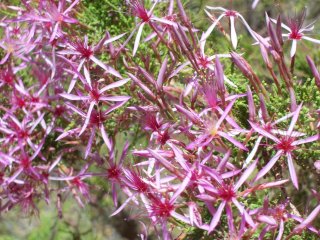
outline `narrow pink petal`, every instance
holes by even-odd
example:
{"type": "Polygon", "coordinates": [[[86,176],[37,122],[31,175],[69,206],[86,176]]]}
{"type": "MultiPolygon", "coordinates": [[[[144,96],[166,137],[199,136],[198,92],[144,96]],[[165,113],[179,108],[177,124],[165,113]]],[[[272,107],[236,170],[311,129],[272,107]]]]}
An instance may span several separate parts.
{"type": "Polygon", "coordinates": [[[214,169],[208,166],[204,166],[206,165],[200,167],[213,179],[220,184],[222,184],[222,181],[221,174],[214,169]]]}
{"type": "Polygon", "coordinates": [[[78,52],[73,50],[60,50],[62,51],[58,51],[57,54],[68,55],[78,55],[82,54],[78,52]]]}
{"type": "Polygon", "coordinates": [[[281,218],[280,225],[280,226],[276,240],[281,240],[282,238],[282,237],[284,230],[284,223],[282,219],[281,218]]]}
{"type": "Polygon", "coordinates": [[[208,233],[211,233],[215,228],[218,224],[220,220],[222,213],[223,210],[225,206],[226,202],[224,201],[222,201],[217,210],[214,216],[213,215],[213,219],[211,220],[209,228],[208,233]]]}
{"type": "Polygon", "coordinates": [[[103,45],[106,45],[121,38],[128,33],[124,33],[122,34],[121,34],[117,36],[110,38],[103,43],[103,45]]]}
{"type": "Polygon", "coordinates": [[[185,223],[190,225],[191,224],[190,219],[174,211],[173,211],[169,214],[171,214],[171,216],[185,223]]]}
{"type": "Polygon", "coordinates": [[[17,177],[22,173],[23,169],[23,168],[20,167],[13,175],[4,182],[4,184],[8,184],[16,180],[17,177]]]}
{"type": "Polygon", "coordinates": [[[92,111],[95,104],[94,102],[91,102],[89,107],[88,112],[86,116],[85,122],[79,134],[79,136],[84,132],[88,125],[90,120],[91,114],[92,111]]]}
{"type": "Polygon", "coordinates": [[[228,224],[230,236],[232,236],[235,232],[235,228],[233,218],[232,208],[231,207],[230,202],[227,202],[225,208],[226,208],[226,212],[228,224]]]}
{"type": "Polygon", "coordinates": [[[168,58],[166,57],[162,64],[158,75],[157,82],[157,86],[160,88],[162,88],[163,83],[165,75],[165,73],[167,68],[168,62],[168,58]]]}
{"type": "Polygon", "coordinates": [[[125,104],[127,102],[116,102],[115,104],[110,107],[104,112],[104,116],[105,116],[116,109],[117,109],[125,104]]]}
{"type": "Polygon", "coordinates": [[[231,178],[239,174],[242,170],[240,169],[236,170],[232,170],[227,172],[222,173],[221,176],[222,179],[226,179],[231,178]]]}
{"type": "Polygon", "coordinates": [[[263,177],[263,176],[269,172],[269,171],[274,165],[283,153],[281,150],[277,152],[275,156],[273,156],[271,160],[261,169],[255,178],[254,182],[255,181],[256,181],[263,177]]]}
{"type": "MultiPolygon", "coordinates": [[[[203,36],[202,35],[201,41],[203,41],[207,39],[214,29],[219,21],[220,21],[223,16],[225,16],[225,14],[221,14],[212,24],[207,30],[203,36]]],[[[205,10],[205,11],[210,18],[211,16],[211,14],[209,13],[205,10]]]]}
{"type": "Polygon", "coordinates": [[[129,100],[131,98],[128,96],[103,96],[99,98],[99,100],[104,101],[122,102],[125,101],[125,102],[129,100]]]}
{"type": "Polygon", "coordinates": [[[160,0],[155,0],[152,6],[148,12],[148,16],[151,16],[153,13],[154,9],[158,3],[159,1],[160,0]]]}
{"type": "Polygon", "coordinates": [[[189,62],[191,61],[188,61],[180,65],[172,72],[168,78],[169,79],[175,76],[184,68],[191,63],[189,62]]]}
{"type": "Polygon", "coordinates": [[[231,16],[230,19],[231,36],[231,40],[233,48],[236,49],[237,47],[237,41],[238,41],[236,32],[235,27],[234,17],[231,16]]]}
{"type": "Polygon", "coordinates": [[[205,201],[212,202],[216,200],[215,198],[209,195],[205,194],[200,194],[195,197],[199,198],[201,200],[205,201]]]}
{"type": "Polygon", "coordinates": [[[224,169],[229,159],[231,154],[231,150],[228,150],[225,154],[224,156],[219,163],[217,167],[217,171],[220,171],[224,169]]]}
{"type": "Polygon", "coordinates": [[[79,3],[80,0],[76,0],[71,4],[70,5],[63,13],[66,14],[70,12],[75,5],[79,3]]]}
{"type": "Polygon", "coordinates": [[[4,64],[8,59],[11,53],[9,51],[0,62],[0,65],[4,64]]]}
{"type": "Polygon", "coordinates": [[[255,169],[256,168],[257,160],[255,160],[243,173],[240,178],[234,186],[234,190],[237,191],[248,178],[252,173],[255,169]]]}
{"type": "Polygon", "coordinates": [[[41,121],[42,121],[45,114],[46,113],[42,113],[38,118],[32,125],[32,128],[31,126],[30,132],[34,132],[33,131],[41,121]]]}
{"type": "Polygon", "coordinates": [[[314,43],[320,44],[320,40],[305,36],[302,36],[303,39],[310,41],[314,43]]]}
{"type": "Polygon", "coordinates": [[[148,96],[152,98],[153,100],[157,99],[156,97],[150,89],[140,81],[137,77],[130,73],[127,73],[132,80],[141,88],[146,92],[148,96]]]}
{"type": "Polygon", "coordinates": [[[244,163],[243,168],[247,166],[252,160],[254,157],[260,145],[261,139],[262,141],[263,136],[259,136],[253,148],[250,153],[246,159],[244,163]]]}
{"type": "Polygon", "coordinates": [[[295,227],[293,231],[295,232],[299,232],[302,231],[302,230],[310,225],[312,221],[320,215],[320,205],[318,205],[309,215],[308,217],[297,226],[295,227]]]}
{"type": "Polygon", "coordinates": [[[102,123],[100,126],[100,131],[103,139],[109,151],[113,150],[112,149],[112,145],[106,132],[102,123]]]}
{"type": "Polygon", "coordinates": [[[60,24],[59,22],[55,24],[53,29],[52,34],[50,38],[49,42],[52,42],[55,38],[57,34],[58,28],[60,24]]]}
{"type": "Polygon", "coordinates": [[[248,149],[241,143],[232,137],[227,134],[227,133],[220,131],[216,132],[218,133],[218,135],[225,138],[237,147],[245,151],[248,151],[248,149]]]}
{"type": "Polygon", "coordinates": [[[69,102],[65,103],[66,106],[76,113],[83,117],[87,116],[86,115],[85,113],[74,105],[69,102]]]}
{"type": "Polygon", "coordinates": [[[2,127],[0,127],[0,131],[7,134],[14,134],[15,132],[9,129],[2,127]]]}
{"type": "Polygon", "coordinates": [[[223,121],[228,115],[232,108],[234,103],[235,103],[236,99],[233,99],[227,106],[223,112],[223,113],[220,117],[216,124],[216,129],[219,129],[220,126],[223,121]]]}
{"type": "Polygon", "coordinates": [[[260,190],[273,187],[277,187],[282,185],[288,182],[290,180],[286,179],[285,180],[281,180],[273,182],[264,183],[259,186],[258,189],[260,190]]]}
{"type": "Polygon", "coordinates": [[[23,85],[20,86],[19,84],[15,84],[15,89],[24,95],[28,96],[29,95],[28,91],[26,91],[23,85]]]}
{"type": "Polygon", "coordinates": [[[181,166],[184,170],[189,171],[189,168],[186,162],[186,161],[183,156],[181,151],[173,144],[172,143],[168,143],[168,144],[172,149],[175,155],[175,158],[176,160],[181,166]]]}
{"type": "Polygon", "coordinates": [[[292,112],[280,118],[272,123],[271,126],[274,126],[279,123],[288,119],[293,116],[295,112],[292,112]]]}
{"type": "Polygon", "coordinates": [[[92,130],[89,138],[85,152],[85,157],[84,155],[85,159],[86,159],[90,152],[92,147],[93,141],[95,134],[95,130],[92,130]]]}
{"type": "Polygon", "coordinates": [[[195,124],[199,124],[201,121],[200,117],[193,111],[190,109],[188,109],[188,110],[183,107],[179,105],[175,104],[176,109],[184,115],[195,124]]]}
{"type": "Polygon", "coordinates": [[[110,217],[114,216],[121,212],[125,207],[132,199],[135,195],[134,194],[132,195],[128,198],[127,198],[123,204],[115,211],[110,215],[110,217]]]}
{"type": "Polygon", "coordinates": [[[134,57],[136,53],[139,45],[140,40],[142,33],[143,28],[145,24],[145,22],[143,22],[139,27],[136,37],[133,50],[133,55],[134,57]]]}
{"type": "Polygon", "coordinates": [[[293,142],[292,145],[296,146],[297,145],[303,144],[315,141],[320,140],[320,134],[319,134],[312,136],[305,139],[298,140],[293,142]]]}
{"type": "Polygon", "coordinates": [[[255,9],[257,5],[259,2],[259,0],[254,0],[252,4],[252,9],[255,9]]]}
{"type": "Polygon", "coordinates": [[[276,226],[277,224],[277,222],[273,217],[265,215],[260,215],[256,218],[260,221],[266,223],[270,225],[276,226]]]}
{"type": "Polygon", "coordinates": [[[163,157],[155,151],[151,149],[148,149],[148,150],[152,156],[156,159],[166,168],[170,171],[174,172],[175,170],[175,166],[173,165],[163,157]]]}
{"type": "Polygon", "coordinates": [[[291,122],[287,132],[287,135],[291,135],[295,125],[298,119],[301,108],[302,108],[302,104],[301,103],[295,111],[291,120],[291,122]]]}
{"type": "Polygon", "coordinates": [[[39,154],[43,146],[45,141],[44,142],[44,138],[40,144],[39,144],[35,150],[35,151],[31,157],[30,156],[30,161],[34,160],[39,154]]]}
{"type": "Polygon", "coordinates": [[[293,58],[291,57],[295,56],[297,45],[297,40],[292,40],[292,44],[290,52],[290,57],[293,58]]]}
{"type": "Polygon", "coordinates": [[[50,166],[48,170],[49,173],[52,171],[61,160],[62,156],[62,154],[60,154],[57,158],[50,166]]]}
{"type": "Polygon", "coordinates": [[[150,18],[152,19],[151,20],[166,24],[172,26],[177,27],[177,24],[174,22],[163,18],[159,18],[154,16],[150,18]]]}
{"type": "Polygon", "coordinates": [[[99,90],[100,95],[101,94],[106,91],[111,89],[119,87],[125,84],[129,81],[130,81],[130,78],[125,79],[121,80],[120,80],[112,83],[106,86],[99,90]]]}
{"type": "Polygon", "coordinates": [[[91,88],[92,88],[91,83],[91,79],[88,69],[87,70],[86,66],[84,66],[84,75],[87,83],[90,87],[91,88]]]}
{"type": "Polygon", "coordinates": [[[289,170],[292,182],[296,189],[300,188],[299,187],[298,184],[298,180],[294,166],[292,157],[290,153],[287,153],[287,157],[289,170]]]}
{"type": "Polygon", "coordinates": [[[111,67],[105,64],[94,56],[91,56],[90,59],[105,70],[106,71],[111,74],[119,78],[123,78],[122,77],[118,71],[117,71],[111,67]]]}
{"type": "Polygon", "coordinates": [[[239,203],[237,199],[233,198],[232,201],[236,206],[240,212],[240,213],[244,215],[246,221],[250,226],[254,228],[255,227],[255,223],[254,223],[252,218],[251,217],[241,204],[242,203],[239,203]]]}
{"type": "Polygon", "coordinates": [[[70,94],[65,93],[63,94],[59,94],[60,96],[69,100],[76,100],[74,101],[83,100],[87,100],[91,98],[88,96],[81,96],[70,94]]]}
{"type": "Polygon", "coordinates": [[[260,134],[272,140],[277,143],[280,143],[280,140],[276,137],[266,131],[259,126],[254,123],[249,121],[250,124],[253,129],[260,134]]]}

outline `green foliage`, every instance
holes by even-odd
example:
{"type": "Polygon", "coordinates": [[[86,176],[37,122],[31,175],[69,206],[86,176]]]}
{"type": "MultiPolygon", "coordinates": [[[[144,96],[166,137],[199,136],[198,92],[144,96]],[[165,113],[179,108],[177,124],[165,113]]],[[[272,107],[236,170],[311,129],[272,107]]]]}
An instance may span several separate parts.
{"type": "Polygon", "coordinates": [[[125,1],[113,0],[103,0],[99,1],[85,0],[82,2],[81,9],[78,14],[78,18],[84,25],[88,27],[86,32],[91,40],[97,41],[102,38],[107,30],[109,31],[111,35],[118,35],[124,32],[131,30],[132,23],[132,19],[127,16],[128,14],[126,13],[127,9],[125,5],[125,1]]]}

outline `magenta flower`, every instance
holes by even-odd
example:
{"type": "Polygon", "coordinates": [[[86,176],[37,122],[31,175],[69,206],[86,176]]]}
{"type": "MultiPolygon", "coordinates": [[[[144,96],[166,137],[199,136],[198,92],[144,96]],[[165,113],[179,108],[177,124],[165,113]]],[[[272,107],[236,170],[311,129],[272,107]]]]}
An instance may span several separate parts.
{"type": "Polygon", "coordinates": [[[245,216],[245,220],[251,227],[255,228],[255,224],[253,220],[244,207],[237,199],[237,198],[241,196],[237,193],[239,189],[244,183],[254,170],[256,166],[257,161],[256,161],[248,167],[235,184],[227,180],[224,180],[212,185],[204,186],[204,188],[208,193],[198,195],[198,198],[207,201],[215,202],[221,200],[218,208],[214,214],[212,219],[208,227],[208,231],[209,233],[213,231],[219,223],[222,213],[223,209],[227,209],[226,210],[228,221],[229,229],[231,233],[235,232],[235,229],[233,221],[233,216],[231,206],[232,202],[238,209],[241,214],[245,216]]]}
{"type": "Polygon", "coordinates": [[[7,145],[11,147],[8,149],[13,149],[17,146],[16,145],[12,146],[13,141],[14,142],[19,146],[29,145],[29,147],[35,151],[38,149],[37,144],[33,143],[32,138],[37,127],[43,119],[45,114],[43,112],[37,119],[33,119],[32,116],[25,116],[23,120],[20,122],[13,114],[9,113],[8,116],[9,119],[5,120],[7,121],[0,121],[0,132],[2,132],[5,136],[2,141],[4,147],[5,146],[7,145]]]}
{"type": "Polygon", "coordinates": [[[286,130],[286,135],[282,136],[279,138],[273,134],[260,127],[254,123],[250,123],[253,129],[261,135],[266,137],[272,140],[276,143],[275,148],[277,151],[276,153],[268,163],[268,164],[263,167],[260,171],[255,178],[255,182],[256,181],[261,178],[266,174],[267,174],[281,156],[285,155],[287,157],[287,161],[290,174],[293,184],[298,190],[298,181],[292,158],[292,153],[299,145],[319,140],[320,136],[319,134],[304,139],[296,140],[297,136],[293,135],[293,130],[298,118],[302,105],[299,105],[293,116],[289,127],[287,131],[286,130]]]}
{"type": "MultiPolygon", "coordinates": [[[[126,34],[122,34],[120,35],[109,39],[103,38],[97,45],[93,46],[89,46],[88,41],[88,37],[86,36],[84,37],[84,41],[79,40],[81,39],[76,39],[72,41],[68,41],[67,44],[66,49],[59,51],[58,50],[58,54],[65,55],[69,55],[78,57],[80,61],[77,67],[77,71],[80,72],[84,65],[84,63],[89,62],[89,59],[90,60],[105,70],[106,72],[111,74],[119,78],[122,78],[120,74],[120,73],[110,66],[105,64],[97,58],[95,57],[95,53],[99,51],[100,51],[101,47],[119,39],[120,38],[126,34]]],[[[72,90],[75,83],[75,80],[73,80],[70,85],[68,91],[69,94],[72,90]]]]}
{"type": "Polygon", "coordinates": [[[124,105],[126,103],[124,102],[118,102],[110,107],[106,110],[104,111],[92,109],[90,114],[89,116],[89,120],[87,120],[88,115],[80,109],[70,103],[67,103],[67,107],[74,112],[81,116],[84,120],[84,124],[82,128],[80,127],[75,128],[64,132],[55,140],[58,141],[66,137],[77,136],[86,130],[87,128],[90,129],[90,133],[85,152],[85,159],[89,155],[91,150],[95,135],[96,135],[96,130],[99,129],[102,138],[108,149],[111,149],[111,143],[109,139],[108,135],[104,127],[104,124],[107,118],[107,115],[116,109],[124,105]]]}
{"type": "Polygon", "coordinates": [[[137,33],[134,45],[133,51],[133,55],[134,57],[136,53],[138,48],[142,33],[144,25],[148,24],[154,27],[152,22],[158,22],[170,25],[174,25],[176,24],[164,18],[159,18],[155,16],[153,16],[153,11],[155,7],[159,1],[155,1],[153,5],[149,11],[147,10],[141,0],[133,0],[128,2],[132,15],[133,15],[141,20],[140,21],[128,38],[123,46],[124,47],[128,41],[132,38],[133,34],[137,31],[137,33]]]}
{"type": "Polygon", "coordinates": [[[3,39],[0,40],[0,48],[1,48],[5,51],[5,55],[3,59],[0,61],[0,65],[4,64],[4,63],[8,62],[9,57],[12,56],[19,58],[25,61],[27,61],[28,57],[26,55],[32,52],[37,46],[36,42],[33,38],[35,34],[36,26],[35,24],[32,24],[28,30],[20,34],[18,37],[13,34],[12,33],[9,28],[5,28],[5,33],[3,39]]]}
{"type": "Polygon", "coordinates": [[[284,203],[279,203],[274,206],[270,206],[269,200],[265,199],[264,203],[262,208],[255,209],[250,211],[250,215],[255,215],[257,220],[265,225],[260,234],[258,239],[264,239],[265,235],[269,232],[278,230],[277,238],[278,240],[282,239],[284,232],[285,227],[285,223],[291,220],[301,223],[295,227],[293,232],[288,236],[288,238],[295,233],[300,232],[297,230],[305,229],[307,228],[318,235],[318,231],[314,227],[310,226],[310,222],[316,217],[317,212],[319,212],[319,207],[315,208],[314,211],[310,214],[310,218],[303,219],[303,218],[292,213],[287,209],[289,204],[292,206],[287,198],[284,203]]]}
{"type": "MultiPolygon", "coordinates": [[[[89,185],[83,181],[85,179],[93,176],[94,174],[87,172],[90,165],[91,164],[86,164],[78,173],[73,175],[73,170],[72,168],[65,172],[61,170],[60,171],[60,176],[50,176],[47,178],[51,181],[62,181],[67,183],[69,187],[69,189],[73,191],[74,196],[76,200],[79,204],[80,206],[84,207],[84,204],[81,198],[81,196],[83,197],[86,202],[90,201],[89,189],[89,185]]],[[[53,170],[51,169],[55,166],[51,166],[49,170],[53,170]]],[[[57,164],[57,161],[55,161],[55,164],[57,164]]],[[[60,161],[59,157],[58,160],[60,161]]]]}
{"type": "MultiPolygon", "coordinates": [[[[292,41],[291,51],[290,52],[290,56],[291,58],[295,55],[297,46],[297,42],[303,39],[314,43],[320,44],[320,40],[305,36],[305,32],[309,32],[313,30],[314,27],[312,23],[304,27],[303,28],[303,24],[305,19],[305,11],[302,11],[299,16],[295,16],[294,18],[288,18],[287,21],[287,25],[282,23],[281,27],[288,31],[289,32],[281,35],[291,41],[292,41]]],[[[272,19],[270,20],[276,23],[276,20],[272,19]]],[[[268,22],[268,17],[267,20],[268,22]]]]}
{"type": "Polygon", "coordinates": [[[37,7],[35,7],[24,0],[23,4],[28,8],[22,14],[22,15],[11,21],[18,22],[25,22],[23,21],[31,22],[35,22],[42,23],[44,28],[47,28],[51,32],[50,35],[49,42],[53,42],[57,36],[63,35],[64,33],[61,27],[63,23],[74,24],[78,23],[78,20],[69,16],[69,15],[72,10],[79,2],[79,0],[76,0],[73,2],[64,10],[63,9],[66,5],[66,0],[59,1],[57,7],[54,1],[45,0],[40,2],[37,7]]]}
{"type": "MultiPolygon", "coordinates": [[[[219,11],[222,12],[214,21],[202,37],[200,41],[204,41],[207,39],[218,23],[223,17],[228,17],[230,21],[231,40],[232,46],[235,50],[237,47],[238,40],[235,28],[235,20],[238,16],[239,17],[246,28],[255,40],[255,37],[253,33],[251,28],[242,15],[236,11],[232,10],[228,10],[224,8],[220,7],[214,7],[206,6],[207,9],[215,11],[219,11]]],[[[210,13],[206,11],[207,15],[211,18],[213,18],[211,14],[210,13]]]]}
{"type": "MultiPolygon", "coordinates": [[[[241,130],[237,124],[230,118],[227,118],[231,110],[234,103],[235,103],[236,99],[232,99],[225,109],[226,110],[221,110],[219,119],[217,119],[215,115],[211,116],[204,120],[198,120],[194,119],[193,122],[195,123],[199,121],[203,123],[203,133],[200,133],[196,140],[189,144],[188,147],[190,149],[201,147],[208,145],[213,140],[219,140],[221,137],[224,138],[240,149],[247,151],[247,148],[241,143],[232,137],[232,133],[227,133],[223,131],[220,128],[224,120],[227,120],[231,125],[237,129],[241,130]]],[[[192,120],[191,116],[186,110],[182,112],[192,120]]],[[[179,106],[177,109],[180,111],[183,109],[179,106]]]]}
{"type": "Polygon", "coordinates": [[[31,156],[26,151],[24,147],[22,146],[20,147],[21,153],[16,157],[4,153],[0,153],[1,158],[2,158],[8,162],[10,166],[14,166],[14,170],[12,171],[12,175],[7,178],[3,183],[2,185],[7,185],[13,182],[18,182],[21,180],[17,178],[22,176],[19,175],[23,175],[22,179],[28,176],[32,178],[37,180],[41,180],[41,175],[36,168],[32,164],[35,158],[38,157],[44,143],[44,141],[42,141],[36,148],[34,152],[31,156]]]}
{"type": "Polygon", "coordinates": [[[91,78],[88,70],[84,66],[84,73],[85,79],[81,74],[77,74],[82,82],[83,82],[84,86],[85,93],[87,96],[80,95],[76,95],[65,93],[59,95],[71,101],[78,101],[89,102],[89,106],[88,111],[86,115],[86,120],[79,134],[80,136],[84,132],[90,121],[92,111],[95,105],[97,105],[101,102],[111,101],[114,102],[127,102],[130,97],[126,96],[112,96],[104,95],[104,92],[111,89],[119,87],[127,83],[131,79],[126,79],[115,82],[105,86],[99,90],[97,82],[91,82],[91,78]]]}

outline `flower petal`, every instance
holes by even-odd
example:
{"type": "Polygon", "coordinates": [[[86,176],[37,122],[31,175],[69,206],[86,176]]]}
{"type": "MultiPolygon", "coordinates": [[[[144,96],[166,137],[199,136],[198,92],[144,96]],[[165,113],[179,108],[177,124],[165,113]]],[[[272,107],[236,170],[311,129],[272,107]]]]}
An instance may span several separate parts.
{"type": "Polygon", "coordinates": [[[257,132],[263,136],[264,136],[272,140],[277,143],[280,143],[280,140],[276,137],[266,131],[259,126],[254,123],[249,121],[250,124],[253,129],[257,132]]]}
{"type": "Polygon", "coordinates": [[[136,37],[133,50],[133,55],[134,57],[136,53],[139,45],[140,40],[142,33],[143,28],[145,24],[145,22],[143,22],[139,27],[136,37]]]}
{"type": "Polygon", "coordinates": [[[219,206],[214,216],[213,215],[213,219],[211,220],[209,228],[208,233],[211,233],[215,228],[219,222],[221,217],[221,215],[226,203],[224,200],[219,206]]]}
{"type": "Polygon", "coordinates": [[[238,43],[237,35],[236,33],[234,20],[235,20],[233,16],[231,16],[230,19],[231,36],[231,40],[233,48],[236,49],[237,47],[237,41],[238,43]]]}
{"type": "Polygon", "coordinates": [[[278,159],[279,159],[283,152],[281,150],[277,152],[275,156],[273,156],[271,160],[261,169],[255,178],[254,181],[256,181],[263,177],[263,176],[269,172],[269,171],[274,165],[278,159]]]}
{"type": "Polygon", "coordinates": [[[287,157],[289,170],[292,182],[296,189],[298,189],[299,188],[298,183],[298,181],[296,173],[293,162],[292,157],[290,153],[287,153],[287,157]]]}
{"type": "Polygon", "coordinates": [[[292,44],[290,52],[290,56],[291,58],[295,55],[297,46],[297,40],[294,40],[293,38],[292,43],[292,44]]]}
{"type": "Polygon", "coordinates": [[[101,94],[106,91],[111,89],[119,87],[125,84],[129,81],[130,81],[130,78],[125,79],[121,80],[120,80],[112,83],[106,86],[99,90],[100,95],[101,94]]]}

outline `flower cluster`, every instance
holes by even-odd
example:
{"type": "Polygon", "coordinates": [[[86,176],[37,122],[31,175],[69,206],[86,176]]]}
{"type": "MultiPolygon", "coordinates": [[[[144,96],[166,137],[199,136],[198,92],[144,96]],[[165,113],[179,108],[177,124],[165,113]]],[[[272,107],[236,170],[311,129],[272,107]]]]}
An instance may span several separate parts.
{"type": "MultiPolygon", "coordinates": [[[[277,239],[282,239],[286,222],[294,226],[288,238],[305,230],[320,236],[318,228],[311,225],[320,213],[319,195],[316,190],[310,190],[316,203],[307,207],[309,211],[298,213],[288,194],[288,189],[292,192],[299,189],[299,169],[295,166],[302,146],[313,146],[320,143],[319,110],[309,109],[309,114],[317,117],[311,135],[302,131],[298,125],[304,103],[297,102],[295,91],[294,65],[297,41],[303,39],[316,43],[320,41],[305,36],[304,32],[312,30],[309,26],[302,28],[304,14],[284,25],[280,17],[276,20],[266,16],[267,36],[262,36],[252,29],[240,12],[219,7],[206,7],[206,12],[213,24],[203,33],[194,27],[187,15],[180,0],[164,2],[155,1],[149,10],[141,0],[127,1],[128,12],[138,20],[136,26],[129,35],[110,36],[108,31],[97,43],[90,43],[88,36],[81,36],[77,29],[81,27],[75,13],[79,1],[23,1],[22,7],[11,7],[17,17],[3,20],[3,35],[0,44],[3,54],[0,72],[0,89],[2,93],[0,100],[0,156],[1,212],[18,206],[27,213],[38,212],[37,201],[43,199],[50,205],[54,195],[67,197],[70,191],[81,207],[92,200],[90,181],[100,177],[110,185],[114,208],[113,216],[129,208],[142,219],[145,231],[140,237],[147,240],[148,232],[154,232],[164,239],[173,239],[172,229],[199,229],[206,233],[231,239],[254,238],[264,239],[267,234],[277,234],[277,239]],[[238,36],[235,23],[238,19],[243,23],[254,46],[260,48],[263,63],[270,74],[270,87],[263,82],[238,47],[238,36]],[[273,83],[279,94],[289,98],[286,115],[270,114],[268,109],[273,83]],[[210,42],[217,25],[230,41],[231,52],[211,53],[210,42]],[[149,57],[139,50],[140,41],[147,26],[149,35],[143,41],[151,46],[153,55],[149,57]],[[245,80],[246,89],[242,92],[230,73],[230,68],[245,80]],[[287,41],[292,41],[291,65],[287,66],[285,48],[287,41]],[[222,21],[229,19],[230,35],[224,31],[222,21]],[[128,136],[124,143],[117,138],[118,132],[125,132],[128,136]],[[167,10],[166,15],[157,17],[159,4],[167,10]],[[140,128],[133,138],[132,127],[140,128]],[[146,142],[144,146],[137,144],[137,138],[146,142]],[[282,34],[282,28],[289,30],[289,34],[282,34]],[[125,196],[126,200],[120,204],[120,196],[125,196]],[[216,19],[214,11],[222,12],[216,19]],[[118,153],[119,145],[123,145],[122,152],[118,153]],[[135,41],[131,41],[136,32],[135,41]]],[[[315,79],[315,91],[320,89],[318,70],[311,58],[306,58],[315,79]]],[[[319,169],[318,159],[313,159],[315,166],[319,169]]]]}

